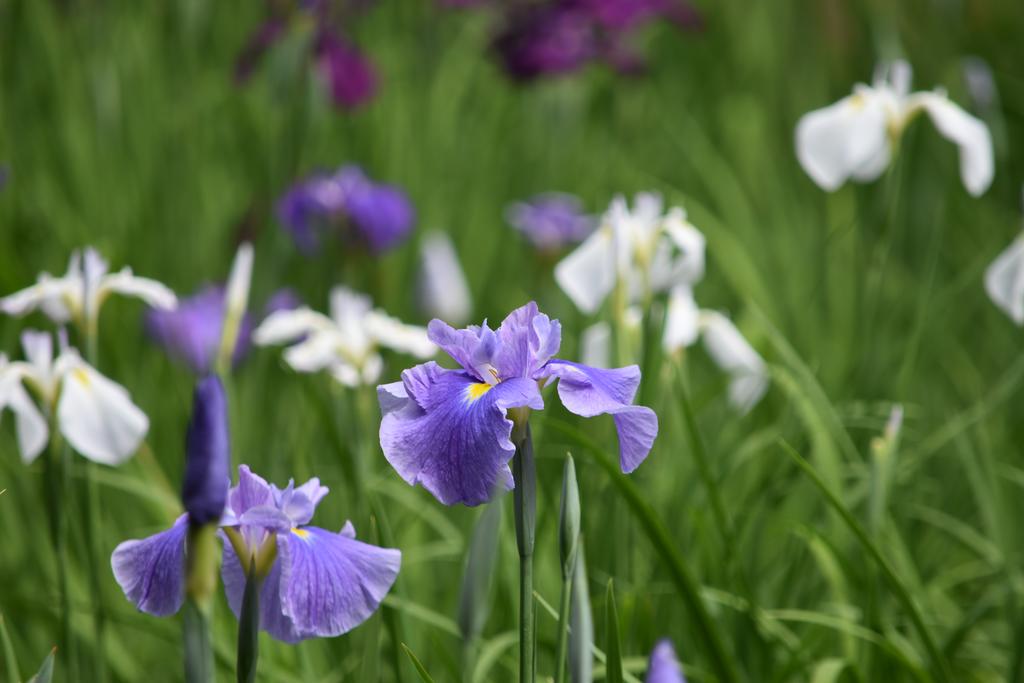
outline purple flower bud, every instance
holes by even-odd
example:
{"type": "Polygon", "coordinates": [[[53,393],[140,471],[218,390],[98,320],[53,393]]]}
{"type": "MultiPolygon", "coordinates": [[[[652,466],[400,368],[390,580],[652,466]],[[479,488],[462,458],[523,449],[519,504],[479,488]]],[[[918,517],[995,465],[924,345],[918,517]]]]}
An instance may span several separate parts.
{"type": "Polygon", "coordinates": [[[318,70],[326,85],[335,105],[347,109],[352,109],[372,99],[377,90],[377,78],[373,66],[357,49],[330,32],[324,31],[319,37],[314,52],[318,70]]]}
{"type": "Polygon", "coordinates": [[[195,389],[192,414],[186,437],[186,467],[182,497],[185,509],[192,524],[201,525],[218,521],[225,509],[230,481],[230,447],[226,396],[220,380],[217,376],[211,375],[200,380],[195,389]]]}

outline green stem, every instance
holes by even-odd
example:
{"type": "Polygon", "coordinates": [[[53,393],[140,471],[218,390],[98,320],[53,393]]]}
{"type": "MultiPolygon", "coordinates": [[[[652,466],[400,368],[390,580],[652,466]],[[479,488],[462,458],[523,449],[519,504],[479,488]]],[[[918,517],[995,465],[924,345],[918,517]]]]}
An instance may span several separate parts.
{"type": "Polygon", "coordinates": [[[569,621],[572,592],[572,582],[573,572],[563,579],[558,623],[559,627],[556,652],[556,683],[564,683],[566,672],[566,660],[568,647],[569,621]]]}
{"type": "Polygon", "coordinates": [[[67,520],[64,504],[69,490],[69,467],[70,453],[60,437],[60,432],[52,423],[50,429],[51,438],[45,463],[46,467],[47,493],[49,500],[47,507],[50,512],[50,529],[57,567],[62,650],[64,663],[70,680],[78,680],[77,649],[72,630],[71,621],[72,616],[68,583],[67,520]]]}
{"type": "MultiPolygon", "coordinates": [[[[515,524],[517,544],[520,560],[520,683],[534,683],[535,677],[533,587],[533,557],[535,533],[536,499],[536,474],[531,435],[527,417],[523,414],[515,414],[513,418],[514,424],[512,438],[516,451],[513,460],[515,524]]],[[[511,414],[524,409],[512,409],[511,414]]]]}
{"type": "Polygon", "coordinates": [[[86,462],[85,470],[86,482],[85,500],[86,516],[89,531],[87,535],[87,549],[92,600],[95,643],[94,668],[95,680],[101,682],[106,680],[105,659],[105,642],[106,610],[102,595],[102,585],[98,568],[107,566],[107,562],[102,559],[100,550],[101,520],[100,501],[94,463],[86,462]]]}
{"type": "Polygon", "coordinates": [[[255,560],[251,560],[248,571],[239,620],[237,655],[237,683],[254,683],[256,676],[258,657],[259,611],[259,593],[261,581],[257,574],[255,560]]]}
{"type": "Polygon", "coordinates": [[[190,598],[185,601],[183,612],[183,634],[185,679],[186,683],[214,683],[214,663],[209,608],[204,609],[194,599],[190,598]]]}

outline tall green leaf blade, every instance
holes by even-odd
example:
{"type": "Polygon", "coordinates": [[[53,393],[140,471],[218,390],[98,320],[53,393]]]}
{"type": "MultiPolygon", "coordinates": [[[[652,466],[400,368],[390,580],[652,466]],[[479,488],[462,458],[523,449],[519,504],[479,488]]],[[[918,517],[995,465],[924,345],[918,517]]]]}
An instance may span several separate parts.
{"type": "Polygon", "coordinates": [[[609,579],[606,591],[606,641],[605,645],[606,659],[606,683],[623,683],[623,676],[618,617],[614,596],[613,581],[609,579]]]}

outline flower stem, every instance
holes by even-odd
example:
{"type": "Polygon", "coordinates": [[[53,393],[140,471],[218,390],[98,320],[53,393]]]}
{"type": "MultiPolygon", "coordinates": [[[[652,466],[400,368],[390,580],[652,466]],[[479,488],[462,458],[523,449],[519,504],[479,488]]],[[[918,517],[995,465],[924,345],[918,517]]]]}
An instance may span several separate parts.
{"type": "Polygon", "coordinates": [[[535,533],[536,499],[536,475],[532,442],[529,425],[526,416],[515,416],[512,437],[516,450],[513,460],[515,524],[517,544],[520,560],[520,683],[535,683],[533,584],[533,556],[535,533]]]}
{"type": "Polygon", "coordinates": [[[106,610],[102,595],[102,584],[100,577],[99,568],[108,565],[101,558],[100,548],[101,520],[98,484],[95,475],[95,463],[86,462],[85,473],[86,473],[85,510],[88,527],[87,542],[87,550],[93,609],[95,644],[94,667],[95,680],[100,683],[106,680],[105,659],[105,640],[106,610]]]}
{"type": "Polygon", "coordinates": [[[257,572],[255,559],[252,559],[248,571],[239,620],[238,647],[237,652],[237,683],[253,683],[256,678],[258,656],[259,612],[259,593],[261,581],[257,572]]]}
{"type": "Polygon", "coordinates": [[[568,646],[569,624],[573,573],[563,579],[558,621],[559,627],[556,652],[556,683],[564,683],[566,671],[566,661],[568,646]]]}
{"type": "Polygon", "coordinates": [[[64,506],[69,489],[68,480],[70,453],[60,436],[60,432],[51,426],[51,437],[46,462],[47,495],[49,499],[47,507],[50,514],[50,529],[57,567],[62,651],[69,680],[78,680],[77,650],[71,626],[71,608],[68,584],[67,519],[64,506]]]}
{"type": "Polygon", "coordinates": [[[186,601],[184,609],[183,631],[185,683],[214,683],[214,663],[211,628],[212,602],[217,580],[217,558],[216,525],[202,525],[190,525],[187,539],[186,566],[186,601]]]}

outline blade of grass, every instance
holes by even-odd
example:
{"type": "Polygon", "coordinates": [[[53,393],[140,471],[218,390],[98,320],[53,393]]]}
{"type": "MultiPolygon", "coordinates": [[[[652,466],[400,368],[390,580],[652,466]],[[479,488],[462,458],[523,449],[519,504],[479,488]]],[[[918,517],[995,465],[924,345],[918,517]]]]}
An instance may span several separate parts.
{"type": "Polygon", "coordinates": [[[866,531],[835,494],[819,476],[812,466],[785,441],[781,441],[780,446],[816,486],[822,493],[827,501],[853,533],[860,543],[878,565],[896,597],[903,605],[926,649],[933,668],[933,675],[940,681],[951,682],[951,674],[948,664],[936,644],[918,608],[909,592],[878,548],[869,537],[866,531]]]}
{"type": "Polygon", "coordinates": [[[678,549],[673,542],[666,526],[637,486],[620,471],[617,459],[613,460],[603,449],[577,430],[559,421],[548,419],[548,425],[571,439],[591,455],[595,461],[604,469],[621,495],[627,502],[654,547],[668,568],[679,593],[689,609],[705,642],[705,648],[718,678],[721,683],[729,683],[741,680],[734,659],[726,649],[719,628],[710,615],[700,596],[698,584],[678,549]]]}
{"type": "Polygon", "coordinates": [[[415,669],[421,680],[425,683],[434,683],[433,679],[419,660],[411,650],[404,642],[401,646],[403,650],[411,661],[415,669]]]}

